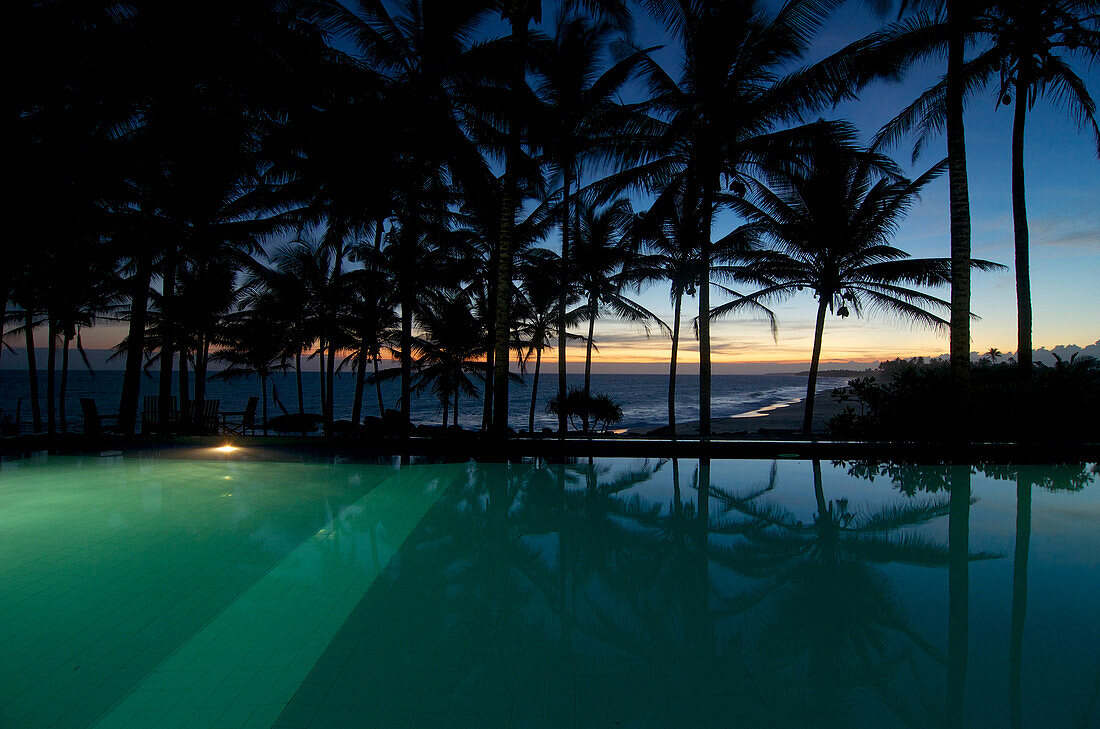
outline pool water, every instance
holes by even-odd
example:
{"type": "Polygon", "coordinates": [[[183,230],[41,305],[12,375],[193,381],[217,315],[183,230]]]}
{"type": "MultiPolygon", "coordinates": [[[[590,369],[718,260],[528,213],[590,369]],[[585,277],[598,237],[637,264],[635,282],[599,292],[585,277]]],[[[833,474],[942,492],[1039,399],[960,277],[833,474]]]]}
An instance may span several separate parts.
{"type": "Polygon", "coordinates": [[[584,460],[572,463],[373,465],[249,460],[247,451],[229,456],[209,453],[27,459],[0,463],[0,727],[157,727],[961,727],[1100,727],[1100,503],[1096,466],[928,467],[797,461],[584,460]]]}

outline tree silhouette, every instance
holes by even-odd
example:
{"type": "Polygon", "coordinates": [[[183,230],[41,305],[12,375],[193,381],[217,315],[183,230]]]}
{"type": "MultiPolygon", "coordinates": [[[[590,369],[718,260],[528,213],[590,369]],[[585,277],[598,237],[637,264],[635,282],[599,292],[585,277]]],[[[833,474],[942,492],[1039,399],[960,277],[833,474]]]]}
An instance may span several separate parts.
{"type": "MultiPolygon", "coordinates": [[[[942,172],[942,163],[912,182],[899,177],[891,160],[857,148],[855,131],[847,124],[819,124],[820,136],[808,145],[804,159],[766,172],[767,186],[753,183],[751,198],[735,202],[736,209],[749,221],[731,235],[758,239],[766,247],[741,254],[747,264],[743,276],[752,276],[762,288],[756,292],[713,309],[711,316],[721,317],[749,305],[785,299],[808,287],[818,300],[814,340],[804,411],[803,433],[810,434],[826,313],[832,310],[840,317],[877,310],[931,327],[948,327],[948,322],[933,311],[950,308],[950,303],[912,287],[949,284],[951,259],[915,259],[889,244],[891,236],[923,187],[942,172]]],[[[970,265],[983,271],[998,268],[996,264],[975,259],[970,265]]]]}

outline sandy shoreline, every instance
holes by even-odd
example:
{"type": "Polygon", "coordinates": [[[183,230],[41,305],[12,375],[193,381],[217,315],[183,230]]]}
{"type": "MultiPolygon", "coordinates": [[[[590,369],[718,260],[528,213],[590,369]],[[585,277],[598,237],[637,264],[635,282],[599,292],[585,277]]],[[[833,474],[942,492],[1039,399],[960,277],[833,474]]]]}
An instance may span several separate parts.
{"type": "MultiPolygon", "coordinates": [[[[801,432],[804,412],[804,398],[793,402],[768,406],[752,412],[730,417],[716,418],[712,420],[712,435],[740,435],[777,434],[776,431],[801,432]]],[[[818,435],[824,432],[827,421],[842,411],[844,406],[834,398],[830,392],[820,392],[815,399],[813,422],[813,432],[818,435]]],[[[677,435],[699,435],[699,421],[677,422],[677,435]]],[[[628,430],[630,434],[650,434],[656,429],[651,427],[628,430]]],[[[668,434],[663,431],[656,434],[668,434]]]]}

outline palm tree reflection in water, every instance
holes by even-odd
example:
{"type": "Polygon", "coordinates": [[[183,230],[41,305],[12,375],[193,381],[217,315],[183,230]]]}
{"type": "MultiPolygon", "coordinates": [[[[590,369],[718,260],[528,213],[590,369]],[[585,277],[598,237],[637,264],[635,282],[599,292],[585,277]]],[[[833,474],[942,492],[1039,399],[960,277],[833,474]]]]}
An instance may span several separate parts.
{"type": "Polygon", "coordinates": [[[766,496],[775,489],[778,469],[774,466],[766,482],[740,492],[712,482],[710,464],[704,459],[685,483],[681,462],[671,461],[671,502],[655,501],[646,483],[669,465],[667,461],[648,462],[623,472],[591,460],[552,465],[544,463],[472,465],[468,483],[445,494],[455,517],[447,537],[426,542],[447,587],[433,592],[477,603],[473,612],[549,641],[548,665],[567,675],[574,691],[600,694],[608,715],[656,726],[675,717],[726,718],[733,698],[738,713],[771,726],[841,726],[874,718],[892,723],[935,724],[939,709],[912,701],[913,692],[946,667],[951,684],[966,655],[955,652],[967,593],[958,593],[959,577],[971,560],[990,556],[968,552],[962,530],[967,523],[956,515],[971,503],[964,488],[947,497],[907,498],[877,507],[827,499],[819,462],[813,462],[814,516],[808,523],[766,496]],[[911,626],[891,578],[879,567],[894,564],[951,568],[951,648],[946,656],[911,626]],[[950,516],[951,546],[918,533],[919,527],[950,516]],[[622,680],[634,687],[625,693],[609,685],[622,680]]]}

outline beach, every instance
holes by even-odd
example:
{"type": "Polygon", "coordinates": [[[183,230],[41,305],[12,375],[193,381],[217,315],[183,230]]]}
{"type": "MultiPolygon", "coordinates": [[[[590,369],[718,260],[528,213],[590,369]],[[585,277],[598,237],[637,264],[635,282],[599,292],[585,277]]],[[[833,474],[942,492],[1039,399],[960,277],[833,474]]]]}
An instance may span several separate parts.
{"type": "MultiPolygon", "coordinates": [[[[732,416],[712,419],[712,435],[753,437],[797,434],[801,432],[804,414],[804,398],[793,401],[766,406],[756,410],[732,416]]],[[[813,433],[819,435],[824,433],[826,424],[831,418],[842,411],[845,406],[828,392],[819,392],[815,400],[813,419],[813,433]]],[[[699,435],[699,420],[677,423],[677,435],[699,435]]],[[[667,435],[667,427],[656,429],[635,429],[628,432],[636,434],[667,435]]]]}

